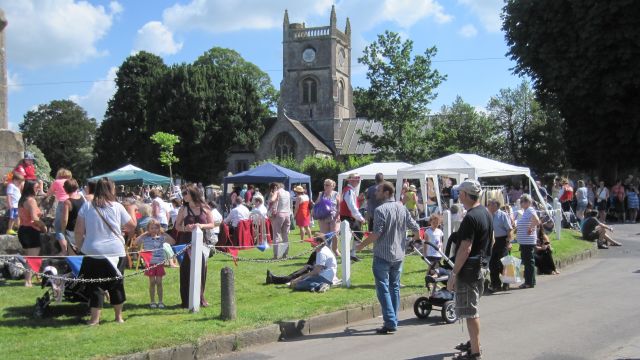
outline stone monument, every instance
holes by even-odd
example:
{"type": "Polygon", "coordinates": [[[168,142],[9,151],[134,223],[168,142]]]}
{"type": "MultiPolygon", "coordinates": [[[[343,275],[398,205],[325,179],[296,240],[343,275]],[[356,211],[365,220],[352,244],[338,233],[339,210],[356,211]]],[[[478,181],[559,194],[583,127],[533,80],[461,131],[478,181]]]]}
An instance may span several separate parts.
{"type": "MultiPolygon", "coordinates": [[[[9,130],[8,121],[8,97],[7,74],[7,64],[5,44],[5,29],[8,23],[4,15],[4,11],[0,8],[0,180],[10,171],[11,171],[23,156],[24,150],[24,142],[21,134],[9,130]]],[[[5,193],[3,189],[1,193],[5,193]]]]}

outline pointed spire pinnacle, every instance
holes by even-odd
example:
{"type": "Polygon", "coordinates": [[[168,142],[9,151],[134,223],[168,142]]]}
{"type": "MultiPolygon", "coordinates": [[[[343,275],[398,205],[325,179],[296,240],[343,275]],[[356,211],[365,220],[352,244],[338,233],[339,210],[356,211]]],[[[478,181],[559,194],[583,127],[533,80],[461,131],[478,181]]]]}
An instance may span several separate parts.
{"type": "Polygon", "coordinates": [[[346,20],[345,35],[350,36],[351,34],[351,29],[350,20],[348,16],[346,20]]]}
{"type": "Polygon", "coordinates": [[[289,24],[289,20],[288,11],[289,10],[285,9],[284,18],[283,24],[286,26],[290,25],[289,24]]]}
{"type": "Polygon", "coordinates": [[[335,5],[332,5],[331,15],[330,20],[330,25],[333,29],[334,28],[336,27],[337,19],[335,9],[335,5]]]}

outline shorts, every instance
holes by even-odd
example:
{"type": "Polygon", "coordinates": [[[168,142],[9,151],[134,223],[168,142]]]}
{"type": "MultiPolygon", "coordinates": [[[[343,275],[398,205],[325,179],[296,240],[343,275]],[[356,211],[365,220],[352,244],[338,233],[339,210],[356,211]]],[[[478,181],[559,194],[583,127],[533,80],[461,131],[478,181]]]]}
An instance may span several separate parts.
{"type": "Polygon", "coordinates": [[[479,318],[479,308],[478,310],[479,299],[484,290],[484,279],[482,278],[471,283],[467,283],[456,279],[455,305],[456,311],[458,318],[479,318]]]}
{"type": "Polygon", "coordinates": [[[18,218],[18,208],[11,208],[10,210],[9,208],[8,215],[10,220],[14,220],[18,218]]]}
{"type": "Polygon", "coordinates": [[[606,211],[607,209],[607,200],[598,200],[597,205],[597,210],[602,211],[606,211]]]}
{"type": "Polygon", "coordinates": [[[597,230],[594,230],[588,234],[586,234],[582,237],[586,240],[589,241],[595,241],[599,239],[599,234],[597,230]]]}
{"type": "Polygon", "coordinates": [[[585,211],[588,205],[588,202],[578,202],[576,206],[576,211],[585,211]]]}
{"type": "Polygon", "coordinates": [[[144,274],[147,276],[152,277],[150,276],[162,277],[166,275],[166,274],[163,263],[151,269],[147,270],[145,270],[144,274]]]}
{"type": "Polygon", "coordinates": [[[18,232],[18,239],[21,245],[24,249],[35,248],[39,248],[41,245],[40,238],[41,232],[30,226],[20,226],[18,232]]]}

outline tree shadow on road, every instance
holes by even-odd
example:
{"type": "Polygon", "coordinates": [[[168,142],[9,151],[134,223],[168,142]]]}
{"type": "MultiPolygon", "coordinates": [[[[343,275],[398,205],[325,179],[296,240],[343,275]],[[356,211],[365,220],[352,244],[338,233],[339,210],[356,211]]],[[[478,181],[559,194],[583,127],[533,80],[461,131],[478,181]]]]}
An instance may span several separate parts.
{"type": "Polygon", "coordinates": [[[440,360],[450,358],[457,353],[449,352],[451,353],[445,353],[430,355],[426,355],[424,356],[407,359],[408,360],[440,360]]]}

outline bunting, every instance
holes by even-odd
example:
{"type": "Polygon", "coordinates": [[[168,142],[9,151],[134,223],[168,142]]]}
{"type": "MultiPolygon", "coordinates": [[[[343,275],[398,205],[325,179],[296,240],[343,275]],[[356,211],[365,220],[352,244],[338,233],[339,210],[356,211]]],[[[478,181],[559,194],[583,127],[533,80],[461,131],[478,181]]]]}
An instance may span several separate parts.
{"type": "Polygon", "coordinates": [[[66,260],[74,276],[74,277],[78,277],[80,272],[81,267],[83,260],[83,256],[67,256],[66,260]]]}
{"type": "MultiPolygon", "coordinates": [[[[172,246],[174,253],[178,254],[181,251],[186,247],[186,244],[182,244],[180,245],[176,245],[172,246]]],[[[177,256],[178,261],[181,265],[185,254],[184,252],[178,255],[177,256]]]]}
{"type": "Polygon", "coordinates": [[[25,259],[30,268],[35,272],[39,272],[42,264],[43,259],[41,257],[33,256],[26,256],[25,259]]]}
{"type": "Polygon", "coordinates": [[[151,260],[153,256],[153,251],[147,250],[145,251],[141,251],[139,252],[139,256],[141,257],[145,264],[145,267],[148,268],[151,266],[151,260]]]}
{"type": "Polygon", "coordinates": [[[264,242],[257,245],[256,248],[262,252],[263,252],[269,248],[269,246],[267,242],[264,242]]]}
{"type": "Polygon", "coordinates": [[[421,239],[425,239],[425,231],[426,229],[422,227],[419,230],[419,238],[421,239]]]}
{"type": "Polygon", "coordinates": [[[114,269],[117,277],[123,276],[122,275],[122,274],[118,268],[119,257],[118,256],[114,256],[110,257],[106,256],[108,257],[105,257],[110,263],[114,269]]]}

